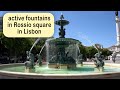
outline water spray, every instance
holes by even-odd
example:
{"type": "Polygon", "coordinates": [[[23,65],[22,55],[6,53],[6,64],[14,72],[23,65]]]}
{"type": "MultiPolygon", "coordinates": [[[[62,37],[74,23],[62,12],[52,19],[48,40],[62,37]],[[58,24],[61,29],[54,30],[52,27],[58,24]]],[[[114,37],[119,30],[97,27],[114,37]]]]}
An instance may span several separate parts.
{"type": "Polygon", "coordinates": [[[33,45],[30,50],[30,53],[34,47],[38,42],[39,40],[40,42],[40,38],[38,38],[33,45]]]}
{"type": "Polygon", "coordinates": [[[82,38],[86,40],[98,51],[99,54],[99,51],[98,48],[95,46],[96,45],[89,40],[86,36],[81,33],[81,32],[78,32],[77,34],[82,34],[80,35],[82,39],[82,38]],[[81,36],[82,35],[82,36],[81,36]]]}

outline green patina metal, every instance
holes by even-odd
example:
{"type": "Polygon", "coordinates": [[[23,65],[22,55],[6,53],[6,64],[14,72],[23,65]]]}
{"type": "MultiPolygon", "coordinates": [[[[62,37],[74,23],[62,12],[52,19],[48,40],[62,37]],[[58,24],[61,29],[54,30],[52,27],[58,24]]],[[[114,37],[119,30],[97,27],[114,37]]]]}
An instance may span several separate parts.
{"type": "Polygon", "coordinates": [[[50,65],[51,62],[51,64],[55,63],[60,64],[68,64],[66,65],[70,64],[74,64],[76,65],[77,56],[77,52],[76,48],[78,48],[75,46],[80,44],[79,40],[74,39],[70,38],[65,38],[65,30],[64,26],[69,24],[69,21],[65,20],[64,21],[64,17],[65,16],[61,15],[60,20],[56,21],[55,24],[60,26],[59,31],[60,31],[59,34],[59,38],[55,38],[46,40],[46,42],[49,47],[46,49],[48,49],[47,51],[49,55],[46,56],[48,56],[47,58],[50,65]]]}

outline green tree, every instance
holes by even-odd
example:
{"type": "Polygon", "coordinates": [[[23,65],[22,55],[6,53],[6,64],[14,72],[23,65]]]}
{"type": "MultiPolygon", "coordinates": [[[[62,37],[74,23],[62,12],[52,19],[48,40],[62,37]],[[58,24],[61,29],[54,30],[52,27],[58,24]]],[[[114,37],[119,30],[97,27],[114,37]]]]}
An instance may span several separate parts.
{"type": "Polygon", "coordinates": [[[112,53],[112,52],[105,48],[104,48],[100,51],[102,51],[102,55],[106,56],[104,57],[111,55],[112,53]]]}
{"type": "Polygon", "coordinates": [[[32,44],[32,40],[27,38],[8,38],[3,35],[3,32],[0,32],[0,34],[1,42],[6,46],[9,51],[9,53],[8,51],[9,55],[10,59],[13,55],[15,58],[15,63],[17,61],[17,57],[19,57],[21,55],[26,54],[26,50],[28,50],[30,48],[32,44]]]}
{"type": "Polygon", "coordinates": [[[80,52],[83,56],[83,58],[85,61],[87,56],[86,53],[86,47],[81,44],[79,46],[80,52]]]}
{"type": "Polygon", "coordinates": [[[91,58],[90,59],[94,57],[94,56],[97,52],[96,48],[92,47],[94,46],[88,46],[90,47],[86,47],[86,54],[87,58],[91,58]]]}

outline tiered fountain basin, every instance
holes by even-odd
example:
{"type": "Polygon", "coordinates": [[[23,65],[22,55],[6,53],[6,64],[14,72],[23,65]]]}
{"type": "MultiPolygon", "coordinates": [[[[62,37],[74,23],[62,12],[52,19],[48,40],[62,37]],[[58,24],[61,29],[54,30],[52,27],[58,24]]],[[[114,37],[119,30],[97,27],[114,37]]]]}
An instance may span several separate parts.
{"type": "Polygon", "coordinates": [[[94,63],[90,62],[84,62],[83,66],[82,66],[78,64],[76,67],[77,68],[71,69],[67,69],[63,68],[65,69],[48,68],[46,64],[44,64],[41,66],[40,67],[36,65],[34,70],[33,71],[28,73],[26,71],[25,73],[25,68],[24,64],[19,63],[15,64],[6,64],[0,65],[0,78],[3,79],[1,78],[8,79],[119,79],[120,77],[120,64],[109,63],[105,63],[104,70],[103,72],[96,71],[94,67],[95,67],[94,63]]]}
{"type": "Polygon", "coordinates": [[[50,68],[56,68],[63,69],[76,68],[76,61],[77,63],[79,49],[77,48],[79,48],[78,45],[80,42],[78,40],[70,38],[52,38],[54,39],[50,39],[46,40],[46,48],[47,56],[46,58],[49,63],[48,66],[50,68]]]}

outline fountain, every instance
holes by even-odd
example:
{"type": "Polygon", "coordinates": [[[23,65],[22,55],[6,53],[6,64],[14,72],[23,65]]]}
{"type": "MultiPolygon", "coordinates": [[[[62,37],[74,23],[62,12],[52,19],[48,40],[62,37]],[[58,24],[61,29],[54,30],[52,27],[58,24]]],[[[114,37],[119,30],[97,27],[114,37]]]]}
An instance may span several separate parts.
{"type": "Polygon", "coordinates": [[[76,68],[76,62],[78,58],[77,56],[79,55],[77,55],[78,51],[77,46],[79,43],[79,41],[71,38],[65,38],[65,30],[64,26],[70,23],[68,22],[70,21],[64,20],[62,19],[64,19],[63,15],[61,15],[60,20],[56,21],[55,24],[60,26],[59,31],[60,31],[59,34],[59,38],[53,39],[48,39],[46,42],[47,59],[48,63],[48,67],[51,68],[65,69],[76,68]]]}
{"type": "Polygon", "coordinates": [[[36,63],[34,61],[34,56],[31,52],[33,48],[38,42],[41,39],[37,39],[29,51],[26,52],[27,56],[27,61],[23,64],[24,63],[0,65],[0,77],[5,78],[34,78],[51,79],[60,78],[69,79],[73,78],[74,79],[78,79],[103,78],[120,78],[120,65],[118,64],[116,64],[104,63],[103,58],[100,51],[98,49],[98,53],[95,54],[95,58],[93,61],[95,62],[84,62],[84,61],[82,57],[83,56],[80,52],[79,47],[80,41],[72,38],[65,38],[65,30],[64,26],[69,24],[69,21],[65,20],[63,15],[61,15],[60,20],[56,21],[55,24],[60,26],[59,31],[59,38],[53,38],[47,39],[45,43],[41,49],[39,54],[37,54],[38,59],[36,63]],[[43,63],[41,53],[44,48],[46,48],[46,61],[47,62],[43,63]]]}

